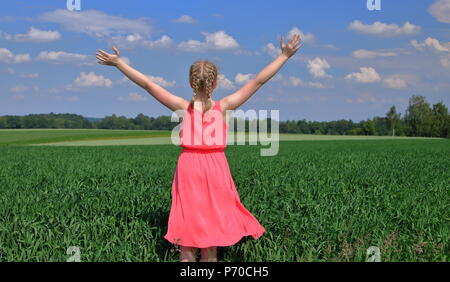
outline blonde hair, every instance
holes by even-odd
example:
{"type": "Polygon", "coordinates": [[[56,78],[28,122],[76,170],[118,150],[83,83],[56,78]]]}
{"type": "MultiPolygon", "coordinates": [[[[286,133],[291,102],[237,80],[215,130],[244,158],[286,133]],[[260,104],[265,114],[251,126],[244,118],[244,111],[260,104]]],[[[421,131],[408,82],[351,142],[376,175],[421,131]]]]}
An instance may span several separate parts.
{"type": "MultiPolygon", "coordinates": [[[[218,76],[218,69],[216,65],[212,62],[205,60],[198,60],[191,65],[189,73],[189,79],[193,90],[196,95],[205,95],[210,98],[214,89],[214,85],[217,80],[218,76]]],[[[212,107],[212,103],[208,100],[208,105],[203,105],[204,112],[208,111],[212,107]]],[[[194,95],[190,101],[190,105],[193,109],[194,105],[194,95]]]]}

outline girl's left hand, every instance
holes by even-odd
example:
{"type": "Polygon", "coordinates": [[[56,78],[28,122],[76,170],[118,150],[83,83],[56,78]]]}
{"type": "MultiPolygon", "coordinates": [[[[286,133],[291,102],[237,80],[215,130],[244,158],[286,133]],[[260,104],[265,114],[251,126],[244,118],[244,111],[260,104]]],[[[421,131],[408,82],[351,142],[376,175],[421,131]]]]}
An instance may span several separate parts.
{"type": "Polygon", "coordinates": [[[284,41],[284,37],[281,37],[280,42],[280,49],[282,50],[282,54],[289,58],[296,54],[296,53],[302,46],[303,45],[302,40],[299,34],[296,34],[292,36],[287,45],[286,45],[284,41]]]}
{"type": "Polygon", "coordinates": [[[120,54],[117,48],[115,47],[112,48],[115,54],[110,54],[102,50],[98,50],[97,54],[96,52],[96,57],[98,61],[99,64],[107,65],[112,66],[117,66],[120,61],[120,54]]]}

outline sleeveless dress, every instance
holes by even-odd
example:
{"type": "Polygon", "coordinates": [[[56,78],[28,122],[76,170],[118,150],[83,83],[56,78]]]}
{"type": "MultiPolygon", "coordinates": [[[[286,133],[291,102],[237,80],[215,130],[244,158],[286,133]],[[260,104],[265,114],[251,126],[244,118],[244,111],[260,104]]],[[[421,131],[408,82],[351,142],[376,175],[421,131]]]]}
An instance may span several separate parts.
{"type": "Polygon", "coordinates": [[[205,113],[203,113],[189,105],[186,111],[181,125],[180,136],[180,146],[183,148],[179,156],[172,183],[172,200],[168,223],[168,228],[164,238],[173,244],[188,247],[203,248],[234,245],[245,236],[251,236],[256,240],[266,231],[258,221],[242,204],[233,180],[225,153],[228,126],[222,115],[222,110],[218,101],[214,101],[214,107],[205,113]]]}

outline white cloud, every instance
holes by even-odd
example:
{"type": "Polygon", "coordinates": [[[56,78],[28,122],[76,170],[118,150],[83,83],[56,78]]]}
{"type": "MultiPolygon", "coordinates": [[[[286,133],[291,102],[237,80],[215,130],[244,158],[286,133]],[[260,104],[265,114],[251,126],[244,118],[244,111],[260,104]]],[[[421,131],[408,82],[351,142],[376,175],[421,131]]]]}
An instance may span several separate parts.
{"type": "Polygon", "coordinates": [[[380,57],[388,57],[397,56],[397,53],[393,52],[385,51],[373,51],[362,49],[358,49],[360,50],[355,50],[353,53],[353,57],[359,59],[364,59],[380,57]]]}
{"type": "Polygon", "coordinates": [[[3,37],[7,40],[13,40],[19,42],[23,42],[42,43],[56,41],[60,39],[61,37],[60,33],[57,31],[47,31],[38,29],[34,27],[31,27],[28,32],[29,33],[23,34],[18,34],[12,35],[5,33],[3,33],[3,37]]]}
{"type": "Polygon", "coordinates": [[[440,22],[446,23],[450,24],[450,0],[438,0],[430,6],[429,10],[428,10],[431,15],[437,20],[440,22]]]}
{"type": "Polygon", "coordinates": [[[174,20],[174,22],[181,23],[192,24],[196,23],[196,20],[190,16],[186,15],[184,15],[180,17],[179,18],[174,20]]]}
{"type": "Polygon", "coordinates": [[[449,69],[450,67],[450,55],[445,56],[441,57],[440,62],[443,67],[447,69],[449,69]]]}
{"type": "Polygon", "coordinates": [[[22,73],[20,76],[20,77],[25,78],[38,78],[39,76],[39,74],[37,73],[22,73]]]}
{"type": "Polygon", "coordinates": [[[205,41],[192,40],[184,41],[178,44],[178,48],[184,51],[191,52],[202,52],[208,50],[233,50],[238,49],[239,45],[235,39],[231,36],[227,34],[223,30],[212,33],[202,32],[202,34],[205,38],[205,41]]]}
{"type": "Polygon", "coordinates": [[[118,101],[125,102],[140,102],[147,101],[148,99],[148,98],[141,95],[137,93],[129,93],[126,97],[122,97],[122,96],[117,98],[118,101]]]}
{"type": "Polygon", "coordinates": [[[305,33],[300,29],[296,27],[293,27],[289,32],[287,38],[285,38],[285,42],[289,42],[287,41],[294,35],[300,35],[301,39],[303,43],[314,43],[316,40],[315,36],[313,34],[309,33],[305,33]]]}
{"type": "Polygon", "coordinates": [[[302,85],[303,83],[303,82],[300,78],[292,76],[290,76],[289,79],[289,81],[291,85],[296,87],[302,85]]]}
{"type": "Polygon", "coordinates": [[[111,87],[113,82],[109,79],[108,79],[101,75],[98,75],[93,72],[85,73],[86,72],[81,72],[79,76],[79,77],[76,78],[74,82],[76,86],[85,87],[90,87],[94,86],[101,87],[111,87]]]}
{"type": "Polygon", "coordinates": [[[19,54],[15,55],[9,50],[5,48],[0,48],[0,62],[5,63],[26,63],[31,61],[30,55],[28,54],[19,54]]]}
{"type": "Polygon", "coordinates": [[[421,27],[407,22],[404,23],[402,27],[396,24],[387,24],[380,22],[376,22],[372,24],[364,24],[358,20],[355,20],[347,27],[351,30],[363,34],[384,37],[396,37],[401,36],[416,35],[421,31],[421,27]]]}
{"type": "Polygon", "coordinates": [[[439,40],[429,37],[426,39],[421,43],[420,43],[416,40],[412,40],[411,42],[412,46],[418,50],[424,51],[426,48],[429,49],[436,51],[443,52],[450,52],[450,42],[445,43],[441,44],[439,40]]]}
{"type": "Polygon", "coordinates": [[[325,88],[325,87],[322,83],[318,82],[305,82],[301,79],[297,77],[293,76],[290,76],[288,80],[288,84],[295,87],[301,87],[320,88],[325,88]]]}
{"type": "Polygon", "coordinates": [[[274,57],[274,58],[280,55],[281,51],[279,48],[275,47],[273,43],[268,43],[263,49],[264,52],[268,54],[272,57],[274,57]]]}
{"type": "Polygon", "coordinates": [[[234,84],[224,75],[223,74],[219,74],[218,77],[218,88],[227,89],[225,90],[230,90],[235,88],[234,84]]]}
{"type": "Polygon", "coordinates": [[[405,89],[407,86],[407,81],[399,78],[386,78],[382,80],[385,87],[396,89],[405,89]]]}
{"type": "Polygon", "coordinates": [[[18,85],[10,89],[10,91],[16,93],[20,93],[24,92],[28,90],[28,87],[27,87],[23,85],[18,85]]]}
{"type": "Polygon", "coordinates": [[[371,83],[376,82],[381,80],[381,78],[374,68],[370,67],[360,67],[360,72],[356,72],[348,74],[344,79],[351,80],[361,83],[371,83]]]}
{"type": "Polygon", "coordinates": [[[238,73],[235,78],[235,82],[238,84],[244,84],[253,79],[255,75],[250,73],[248,74],[244,74],[238,73]]]}
{"type": "MultiPolygon", "coordinates": [[[[172,87],[176,85],[176,81],[175,80],[169,81],[164,78],[160,76],[145,75],[149,78],[149,80],[163,87],[167,88],[172,87]]],[[[133,83],[128,77],[124,76],[123,78],[116,82],[119,84],[124,84],[129,83],[129,84],[133,83]]]]}
{"type": "Polygon", "coordinates": [[[51,63],[70,63],[89,64],[93,64],[93,58],[91,63],[90,61],[91,57],[82,54],[70,53],[62,51],[43,51],[35,58],[39,61],[43,61],[51,63]]]}
{"type": "Polygon", "coordinates": [[[165,80],[164,78],[159,76],[155,76],[147,75],[148,78],[153,82],[163,87],[172,87],[177,83],[174,80],[170,81],[165,80]]]}
{"type": "Polygon", "coordinates": [[[117,36],[111,37],[110,42],[118,48],[127,49],[138,48],[138,47],[142,48],[151,49],[163,49],[171,47],[174,41],[167,35],[163,35],[160,39],[152,40],[146,39],[142,36],[138,34],[131,34],[124,36],[117,36]]]}
{"type": "Polygon", "coordinates": [[[75,13],[66,9],[59,9],[54,11],[45,13],[40,16],[41,20],[62,25],[67,31],[84,33],[97,38],[101,38],[110,37],[114,35],[129,34],[134,34],[149,35],[153,30],[148,18],[130,19],[117,16],[112,16],[100,11],[94,10],[86,10],[78,11],[75,13]]]}
{"type": "Polygon", "coordinates": [[[315,78],[326,77],[332,77],[326,73],[326,70],[330,68],[330,66],[328,62],[324,59],[317,57],[312,60],[309,60],[307,66],[310,73],[314,75],[315,78]]]}

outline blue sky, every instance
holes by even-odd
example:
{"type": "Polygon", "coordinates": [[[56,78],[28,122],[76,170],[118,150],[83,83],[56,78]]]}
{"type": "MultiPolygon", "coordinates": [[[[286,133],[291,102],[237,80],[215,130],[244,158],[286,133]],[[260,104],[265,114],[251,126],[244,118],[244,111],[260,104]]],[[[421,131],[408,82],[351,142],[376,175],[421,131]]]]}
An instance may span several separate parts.
{"type": "Polygon", "coordinates": [[[362,120],[376,116],[384,116],[390,106],[396,105],[399,111],[404,112],[412,95],[424,95],[431,104],[441,101],[450,107],[450,0],[381,0],[381,11],[369,11],[365,0],[334,1],[330,0],[220,1],[193,0],[189,1],[119,1],[81,0],[81,11],[68,11],[65,0],[37,0],[33,1],[2,1],[0,15],[0,115],[23,115],[33,113],[74,113],[89,117],[102,117],[113,114],[134,117],[141,112],[149,116],[170,115],[170,111],[143,90],[129,82],[117,69],[97,64],[95,58],[97,48],[110,52],[113,45],[118,46],[122,56],[134,67],[174,94],[190,100],[192,93],[188,83],[188,68],[196,59],[208,59],[217,63],[221,76],[219,87],[213,94],[213,99],[217,100],[236,91],[274,59],[279,51],[279,37],[300,33],[305,44],[273,79],[261,88],[241,109],[280,110],[280,120],[301,119],[324,121],[340,119],[362,120]]]}

